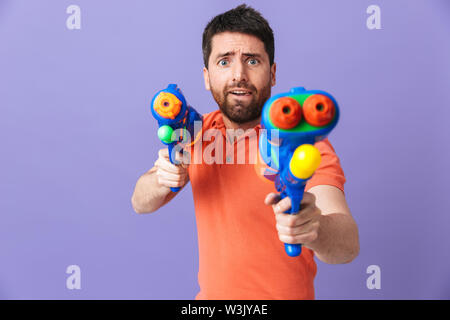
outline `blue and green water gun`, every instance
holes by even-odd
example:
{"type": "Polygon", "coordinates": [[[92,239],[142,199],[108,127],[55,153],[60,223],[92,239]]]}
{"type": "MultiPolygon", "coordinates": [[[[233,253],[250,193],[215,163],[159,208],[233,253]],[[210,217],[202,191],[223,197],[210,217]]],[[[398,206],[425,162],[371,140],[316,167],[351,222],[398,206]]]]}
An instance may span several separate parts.
{"type": "MultiPolygon", "coordinates": [[[[315,142],[325,139],[338,122],[339,116],[339,109],[336,100],[326,92],[318,90],[306,90],[302,87],[295,87],[288,92],[275,95],[268,100],[263,107],[261,119],[261,128],[267,130],[261,130],[258,145],[259,149],[258,158],[255,165],[258,175],[274,183],[276,190],[280,193],[281,199],[287,197],[291,198],[291,209],[284,213],[298,214],[307,181],[311,178],[320,164],[321,158],[319,150],[314,146],[315,142]]],[[[285,251],[289,256],[294,257],[301,255],[301,244],[285,244],[285,251]]]]}
{"type": "MultiPolygon", "coordinates": [[[[157,92],[151,102],[151,111],[153,116],[158,122],[159,129],[157,134],[162,143],[168,146],[169,159],[171,163],[177,165],[180,163],[173,158],[173,149],[177,144],[188,145],[194,137],[194,121],[203,121],[203,117],[195,109],[188,105],[182,92],[176,84],[169,84],[167,88],[157,92]]],[[[181,187],[170,187],[171,191],[178,192],[181,187]]]]}

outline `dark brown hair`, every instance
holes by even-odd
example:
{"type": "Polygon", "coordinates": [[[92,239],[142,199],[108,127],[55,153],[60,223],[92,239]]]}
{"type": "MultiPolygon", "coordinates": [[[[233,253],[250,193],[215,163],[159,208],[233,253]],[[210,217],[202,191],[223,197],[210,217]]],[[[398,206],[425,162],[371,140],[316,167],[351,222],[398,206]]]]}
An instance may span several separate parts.
{"type": "Polygon", "coordinates": [[[261,40],[264,43],[265,49],[269,57],[270,65],[272,65],[274,61],[274,37],[273,32],[268,22],[259,12],[243,3],[242,5],[214,17],[206,26],[203,33],[202,43],[203,57],[205,67],[208,68],[208,63],[212,48],[212,37],[216,34],[228,31],[229,32],[238,32],[255,36],[261,40]]]}

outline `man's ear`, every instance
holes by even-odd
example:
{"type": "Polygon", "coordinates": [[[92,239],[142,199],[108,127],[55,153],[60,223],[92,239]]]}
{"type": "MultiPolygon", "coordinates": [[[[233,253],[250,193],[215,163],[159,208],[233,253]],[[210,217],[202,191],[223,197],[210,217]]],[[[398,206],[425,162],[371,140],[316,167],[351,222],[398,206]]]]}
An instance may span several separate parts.
{"type": "Polygon", "coordinates": [[[206,90],[210,90],[209,73],[207,68],[205,66],[203,69],[204,82],[206,90]]]}
{"type": "Polygon", "coordinates": [[[275,86],[276,82],[276,63],[274,62],[271,67],[271,86],[275,86]]]}

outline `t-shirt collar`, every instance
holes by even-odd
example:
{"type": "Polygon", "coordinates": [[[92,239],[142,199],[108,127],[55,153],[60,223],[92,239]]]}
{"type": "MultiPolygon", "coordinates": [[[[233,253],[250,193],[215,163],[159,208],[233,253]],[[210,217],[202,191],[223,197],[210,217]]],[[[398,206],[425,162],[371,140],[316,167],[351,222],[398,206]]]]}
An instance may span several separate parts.
{"type": "MultiPolygon", "coordinates": [[[[219,110],[218,109],[218,114],[212,122],[210,126],[218,129],[222,129],[222,127],[225,131],[227,129],[224,123],[223,118],[222,112],[219,110]]],[[[261,125],[259,122],[253,129],[259,130],[260,128],[261,130],[261,125]]]]}

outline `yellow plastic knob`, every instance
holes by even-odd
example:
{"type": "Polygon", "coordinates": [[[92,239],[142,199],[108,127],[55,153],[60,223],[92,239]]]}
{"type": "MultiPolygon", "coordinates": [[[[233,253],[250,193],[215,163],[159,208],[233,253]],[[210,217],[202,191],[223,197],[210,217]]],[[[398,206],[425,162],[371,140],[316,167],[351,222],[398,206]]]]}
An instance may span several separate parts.
{"type": "Polygon", "coordinates": [[[290,170],[294,176],[300,179],[306,179],[312,176],[316,170],[319,166],[321,161],[321,156],[319,150],[311,144],[304,144],[296,148],[291,159],[290,164],[290,170]]]}

